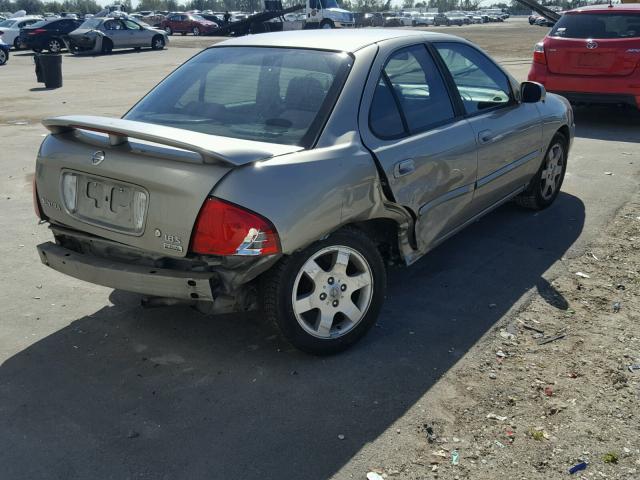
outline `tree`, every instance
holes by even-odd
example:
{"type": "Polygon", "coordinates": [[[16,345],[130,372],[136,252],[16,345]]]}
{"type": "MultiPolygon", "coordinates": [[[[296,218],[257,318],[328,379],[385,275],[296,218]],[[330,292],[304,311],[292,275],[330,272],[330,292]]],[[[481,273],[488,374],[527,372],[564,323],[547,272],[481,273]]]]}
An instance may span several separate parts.
{"type": "Polygon", "coordinates": [[[414,6],[414,0],[404,0],[402,6],[403,9],[412,9],[414,6]]]}

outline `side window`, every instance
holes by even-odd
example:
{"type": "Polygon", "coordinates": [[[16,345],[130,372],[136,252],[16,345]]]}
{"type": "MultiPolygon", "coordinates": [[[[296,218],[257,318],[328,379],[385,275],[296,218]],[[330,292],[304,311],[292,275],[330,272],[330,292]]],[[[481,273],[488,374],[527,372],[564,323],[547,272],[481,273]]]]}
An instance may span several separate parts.
{"type": "Polygon", "coordinates": [[[138,24],[130,20],[124,20],[124,22],[127,28],[131,30],[139,30],[140,28],[138,24]]]}
{"type": "Polygon", "coordinates": [[[371,130],[377,137],[385,139],[396,138],[405,134],[405,128],[399,111],[391,89],[386,82],[386,79],[381,76],[375,91],[370,109],[369,120],[371,130]]]}
{"type": "Polygon", "coordinates": [[[398,137],[402,131],[407,134],[417,133],[443,123],[454,118],[454,111],[444,81],[424,45],[416,45],[394,53],[387,62],[375,92],[370,112],[370,122],[373,133],[382,138],[398,137]],[[391,126],[392,118],[396,125],[391,126]]]}
{"type": "Polygon", "coordinates": [[[505,74],[488,58],[477,50],[467,45],[458,43],[433,43],[451,74],[467,113],[473,114],[489,108],[503,106],[509,104],[511,100],[511,89],[509,81],[505,74]]]}

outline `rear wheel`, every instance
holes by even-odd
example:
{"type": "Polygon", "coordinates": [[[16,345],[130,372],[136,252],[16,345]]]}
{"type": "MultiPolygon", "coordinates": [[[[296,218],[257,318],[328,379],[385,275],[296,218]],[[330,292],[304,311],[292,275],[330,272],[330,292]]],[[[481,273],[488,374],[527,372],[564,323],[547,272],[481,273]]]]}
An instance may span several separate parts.
{"type": "Polygon", "coordinates": [[[552,140],[539,169],[526,190],[515,198],[516,202],[523,207],[539,210],[546,208],[551,205],[558,195],[562,185],[566,170],[567,148],[567,139],[560,133],[556,133],[552,140]]]}
{"type": "Polygon", "coordinates": [[[320,355],[335,353],[344,350],[364,336],[377,319],[385,294],[386,274],[382,258],[375,245],[364,233],[354,229],[346,229],[335,233],[303,250],[281,260],[262,280],[262,305],[267,318],[275,323],[289,342],[303,351],[320,355]]]}
{"type": "Polygon", "coordinates": [[[162,50],[165,46],[165,41],[162,35],[157,35],[153,37],[151,47],[154,50],[162,50]]]}
{"type": "Polygon", "coordinates": [[[171,27],[170,26],[166,26],[165,29],[164,29],[168,36],[169,34],[169,36],[173,35],[173,31],[171,27]]]}
{"type": "Polygon", "coordinates": [[[200,36],[200,29],[197,27],[193,27],[192,32],[194,36],[200,36]]]}
{"type": "Polygon", "coordinates": [[[0,49],[0,65],[3,65],[7,63],[9,56],[9,52],[3,49],[0,49]]]}
{"type": "Polygon", "coordinates": [[[15,50],[19,50],[22,49],[22,44],[18,36],[14,40],[13,45],[15,50]]]}
{"type": "Polygon", "coordinates": [[[55,54],[60,53],[63,47],[62,41],[58,39],[54,38],[48,42],[47,47],[50,53],[54,53],[55,54]]]}

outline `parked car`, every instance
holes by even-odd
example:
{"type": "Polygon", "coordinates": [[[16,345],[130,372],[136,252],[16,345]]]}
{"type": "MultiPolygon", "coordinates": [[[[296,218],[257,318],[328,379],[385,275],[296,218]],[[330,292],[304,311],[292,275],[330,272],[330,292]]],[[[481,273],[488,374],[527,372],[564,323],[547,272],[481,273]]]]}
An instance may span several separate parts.
{"type": "Polygon", "coordinates": [[[168,42],[168,38],[166,32],[130,18],[95,17],[85,21],[79,28],[69,33],[69,42],[73,53],[90,52],[109,54],[113,49],[130,48],[140,49],[146,47],[156,50],[162,50],[168,42]]]}
{"type": "Polygon", "coordinates": [[[218,27],[216,23],[205,19],[198,15],[183,13],[173,13],[160,23],[160,27],[169,35],[176,33],[184,35],[191,33],[195,36],[210,34],[215,29],[218,27]]]}
{"type": "Polygon", "coordinates": [[[448,22],[450,22],[446,25],[453,25],[462,26],[468,23],[469,23],[469,19],[465,16],[461,14],[457,13],[449,13],[448,15],[447,13],[448,22]]]}
{"type": "Polygon", "coordinates": [[[535,46],[533,61],[529,74],[529,79],[541,83],[551,91],[559,93],[577,103],[594,103],[627,104],[640,109],[640,4],[614,4],[593,6],[565,12],[544,39],[535,46]]]}
{"type": "Polygon", "coordinates": [[[40,21],[43,19],[38,16],[25,16],[27,17],[10,18],[0,22],[0,38],[7,44],[18,50],[25,47],[20,42],[20,29],[40,21]]]}
{"type": "Polygon", "coordinates": [[[447,15],[443,13],[438,13],[434,15],[434,25],[437,26],[445,25],[448,26],[450,25],[450,21],[447,15]]]}
{"type": "Polygon", "coordinates": [[[82,22],[76,19],[61,18],[59,19],[43,20],[21,29],[20,34],[20,43],[36,52],[47,50],[51,53],[60,53],[65,47],[65,39],[67,39],[69,33],[79,27],[82,22]]]}
{"type": "Polygon", "coordinates": [[[240,37],[205,49],[168,76],[121,119],[90,116],[48,118],[42,122],[51,132],[39,149],[34,185],[35,208],[42,220],[47,221],[56,241],[38,245],[41,260],[47,266],[80,279],[149,296],[149,304],[170,304],[178,298],[213,313],[260,307],[295,347],[321,355],[342,350],[361,338],[374,323],[385,298],[386,263],[411,264],[446,239],[509,199],[536,210],[552,205],[562,184],[575,124],[569,103],[533,82],[519,83],[472,43],[450,35],[380,29],[335,31],[307,30],[240,37]]]}
{"type": "Polygon", "coordinates": [[[530,25],[534,25],[537,19],[541,17],[538,14],[534,13],[533,13],[528,17],[528,21],[530,25]]]}
{"type": "Polygon", "coordinates": [[[431,13],[424,13],[420,16],[423,18],[425,26],[426,25],[433,25],[434,23],[434,18],[435,14],[431,13]]]}
{"type": "Polygon", "coordinates": [[[373,13],[368,13],[364,14],[363,21],[363,26],[374,27],[379,27],[384,26],[384,16],[380,13],[375,12],[373,13]]]}
{"type": "Polygon", "coordinates": [[[552,27],[554,26],[556,22],[555,21],[541,16],[542,17],[538,17],[535,21],[534,24],[538,26],[548,27],[552,27]]]}
{"type": "Polygon", "coordinates": [[[399,16],[396,12],[384,12],[382,13],[384,20],[384,27],[396,27],[403,26],[403,23],[399,16]]]}
{"type": "Polygon", "coordinates": [[[7,44],[3,42],[1,38],[0,39],[0,66],[5,65],[8,61],[9,59],[10,45],[7,44]]]}

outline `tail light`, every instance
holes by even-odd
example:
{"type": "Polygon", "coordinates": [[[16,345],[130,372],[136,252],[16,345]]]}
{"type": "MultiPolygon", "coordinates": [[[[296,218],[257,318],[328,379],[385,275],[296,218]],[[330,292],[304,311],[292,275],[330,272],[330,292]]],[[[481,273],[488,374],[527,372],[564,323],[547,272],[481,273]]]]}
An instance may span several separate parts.
{"type": "Polygon", "coordinates": [[[279,239],[275,228],[269,221],[254,213],[238,206],[215,198],[210,197],[205,202],[199,213],[192,236],[191,251],[201,254],[216,255],[258,256],[275,254],[280,252],[279,239]]]}
{"type": "Polygon", "coordinates": [[[48,32],[46,31],[48,30],[39,28],[28,32],[28,35],[37,35],[48,32]]]}
{"type": "Polygon", "coordinates": [[[546,59],[544,47],[544,42],[540,42],[535,45],[533,59],[534,63],[545,64],[546,66],[546,59]]]}

